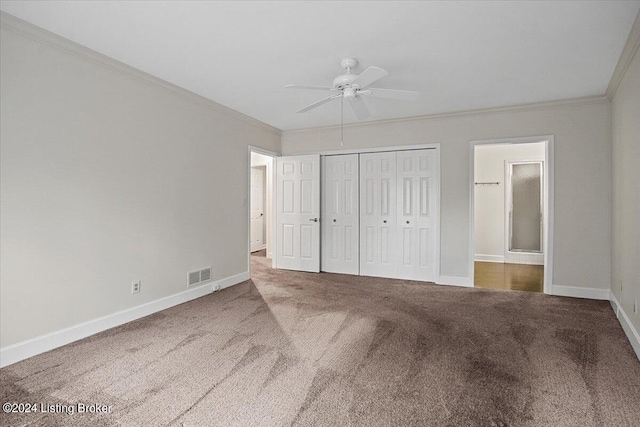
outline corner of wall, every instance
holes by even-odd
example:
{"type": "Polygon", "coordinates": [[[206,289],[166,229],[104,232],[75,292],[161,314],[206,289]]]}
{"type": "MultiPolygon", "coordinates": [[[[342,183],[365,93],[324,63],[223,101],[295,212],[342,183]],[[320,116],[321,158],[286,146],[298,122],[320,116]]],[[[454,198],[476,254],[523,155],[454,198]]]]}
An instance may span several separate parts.
{"type": "Polygon", "coordinates": [[[609,300],[615,315],[617,318],[625,334],[629,340],[631,345],[639,360],[640,360],[640,335],[631,322],[629,317],[620,304],[618,300],[613,292],[611,292],[609,300]]]}

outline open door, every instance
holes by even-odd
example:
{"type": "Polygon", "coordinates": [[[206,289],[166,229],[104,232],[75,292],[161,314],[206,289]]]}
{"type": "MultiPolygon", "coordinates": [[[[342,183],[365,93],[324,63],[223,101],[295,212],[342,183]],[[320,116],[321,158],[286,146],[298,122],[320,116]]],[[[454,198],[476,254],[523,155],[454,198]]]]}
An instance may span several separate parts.
{"type": "Polygon", "coordinates": [[[299,156],[280,157],[276,159],[276,262],[277,268],[303,271],[320,272],[320,155],[301,155],[299,156]]]}
{"type": "Polygon", "coordinates": [[[250,235],[251,239],[250,246],[250,251],[255,252],[264,249],[266,245],[264,225],[265,225],[264,205],[265,191],[264,180],[265,182],[265,169],[251,167],[251,194],[250,217],[250,235]]]}

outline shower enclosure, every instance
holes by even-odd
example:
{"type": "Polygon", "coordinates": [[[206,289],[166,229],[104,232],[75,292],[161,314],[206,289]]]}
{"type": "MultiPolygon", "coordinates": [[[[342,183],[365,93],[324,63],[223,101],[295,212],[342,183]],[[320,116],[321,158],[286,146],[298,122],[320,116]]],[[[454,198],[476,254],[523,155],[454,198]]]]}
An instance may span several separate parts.
{"type": "Polygon", "coordinates": [[[507,188],[506,201],[507,205],[506,232],[506,262],[533,264],[542,264],[543,240],[543,199],[543,162],[536,161],[528,162],[507,162],[507,188]]]}

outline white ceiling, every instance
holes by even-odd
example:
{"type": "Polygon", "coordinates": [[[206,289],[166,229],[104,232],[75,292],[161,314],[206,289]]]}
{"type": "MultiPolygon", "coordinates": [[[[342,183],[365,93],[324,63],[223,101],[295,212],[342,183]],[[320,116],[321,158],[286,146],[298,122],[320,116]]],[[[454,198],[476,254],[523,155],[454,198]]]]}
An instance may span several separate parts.
{"type": "MultiPolygon", "coordinates": [[[[604,94],[640,5],[640,1],[606,1],[416,2],[269,2],[70,1],[24,2],[2,1],[0,8],[6,12],[205,97],[284,130],[340,123],[340,106],[338,100],[301,115],[294,112],[325,95],[321,92],[284,90],[285,83],[330,86],[332,79],[341,73],[340,58],[352,55],[361,61],[356,73],[373,64],[390,72],[374,86],[421,91],[423,101],[367,100],[375,114],[372,120],[459,111],[604,94]]],[[[345,122],[357,121],[350,110],[345,107],[345,122]]]]}

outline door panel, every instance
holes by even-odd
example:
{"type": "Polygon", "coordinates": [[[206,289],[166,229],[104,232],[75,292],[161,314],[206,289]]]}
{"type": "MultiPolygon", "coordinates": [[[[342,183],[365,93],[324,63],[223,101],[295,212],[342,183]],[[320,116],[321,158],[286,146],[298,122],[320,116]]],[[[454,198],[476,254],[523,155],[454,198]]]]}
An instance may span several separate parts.
{"type": "Polygon", "coordinates": [[[360,203],[362,213],[360,217],[360,228],[362,235],[366,237],[360,241],[360,274],[365,275],[385,277],[395,277],[395,252],[396,204],[396,152],[384,152],[382,153],[366,153],[360,155],[360,203]]]}
{"type": "Polygon", "coordinates": [[[322,271],[357,275],[359,271],[359,259],[358,250],[359,246],[358,225],[359,219],[358,192],[358,154],[350,155],[325,156],[322,160],[323,166],[323,186],[322,207],[324,221],[321,225],[322,233],[322,271]]]}
{"type": "Polygon", "coordinates": [[[413,150],[397,152],[398,208],[397,225],[399,234],[401,238],[396,247],[399,260],[396,271],[398,278],[427,281],[435,281],[435,259],[436,249],[432,231],[436,227],[435,220],[435,206],[433,206],[431,195],[436,193],[435,156],[434,150],[413,150]]]}
{"type": "Polygon", "coordinates": [[[302,156],[281,157],[276,159],[276,264],[278,268],[304,271],[319,272],[320,262],[320,162],[319,155],[306,155],[302,156]]]}

